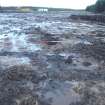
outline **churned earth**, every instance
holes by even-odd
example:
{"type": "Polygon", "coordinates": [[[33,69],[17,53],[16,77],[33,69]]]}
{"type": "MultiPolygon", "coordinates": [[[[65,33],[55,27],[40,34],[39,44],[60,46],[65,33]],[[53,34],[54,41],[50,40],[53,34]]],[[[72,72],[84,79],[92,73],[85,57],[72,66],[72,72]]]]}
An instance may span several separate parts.
{"type": "Polygon", "coordinates": [[[74,20],[70,19],[71,12],[66,12],[48,12],[42,13],[44,12],[26,13],[0,13],[0,105],[105,105],[105,55],[105,25],[101,23],[95,22],[78,20],[74,20]]]}

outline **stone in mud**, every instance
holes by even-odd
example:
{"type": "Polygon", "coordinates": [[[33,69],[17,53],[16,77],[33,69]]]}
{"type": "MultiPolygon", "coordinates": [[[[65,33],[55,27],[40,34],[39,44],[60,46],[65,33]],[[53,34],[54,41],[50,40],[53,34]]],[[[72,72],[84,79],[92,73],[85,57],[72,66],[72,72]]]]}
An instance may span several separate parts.
{"type": "Polygon", "coordinates": [[[68,64],[72,64],[73,62],[73,60],[71,56],[70,56],[66,59],[65,63],[68,64]]]}
{"type": "Polygon", "coordinates": [[[86,66],[91,66],[91,63],[89,62],[83,62],[83,65],[86,66]]]}

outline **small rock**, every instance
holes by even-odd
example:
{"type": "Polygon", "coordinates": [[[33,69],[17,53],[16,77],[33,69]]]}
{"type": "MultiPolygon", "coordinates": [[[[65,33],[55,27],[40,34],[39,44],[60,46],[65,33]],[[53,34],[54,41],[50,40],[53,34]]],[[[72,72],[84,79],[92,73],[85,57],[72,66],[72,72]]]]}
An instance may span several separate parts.
{"type": "Polygon", "coordinates": [[[66,59],[65,63],[69,64],[73,63],[73,60],[71,56],[70,56],[66,59]]]}
{"type": "Polygon", "coordinates": [[[83,62],[83,65],[86,66],[91,66],[91,63],[89,62],[83,62]]]}

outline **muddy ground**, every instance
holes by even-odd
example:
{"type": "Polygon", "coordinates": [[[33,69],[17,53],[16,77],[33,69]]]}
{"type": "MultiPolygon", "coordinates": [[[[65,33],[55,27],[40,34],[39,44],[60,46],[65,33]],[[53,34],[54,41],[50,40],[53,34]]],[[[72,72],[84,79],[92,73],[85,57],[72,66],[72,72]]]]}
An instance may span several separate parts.
{"type": "Polygon", "coordinates": [[[105,45],[105,25],[101,23],[91,22],[90,21],[74,20],[70,19],[71,12],[49,12],[45,13],[39,12],[34,13],[6,13],[0,14],[0,105],[105,105],[105,45]]]}

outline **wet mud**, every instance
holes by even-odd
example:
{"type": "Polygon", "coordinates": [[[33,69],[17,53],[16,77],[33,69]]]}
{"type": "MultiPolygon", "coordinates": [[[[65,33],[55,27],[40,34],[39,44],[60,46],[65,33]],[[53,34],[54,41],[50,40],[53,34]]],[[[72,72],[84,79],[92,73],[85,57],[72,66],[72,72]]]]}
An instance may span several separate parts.
{"type": "Polygon", "coordinates": [[[39,12],[34,13],[6,13],[0,14],[0,70],[0,105],[105,105],[104,99],[105,99],[105,68],[105,26],[101,24],[93,22],[81,21],[83,20],[75,21],[67,18],[72,14],[69,12],[58,12],[60,13],[52,12],[43,13],[39,12]]]}

